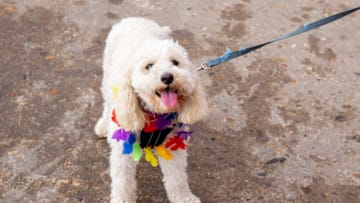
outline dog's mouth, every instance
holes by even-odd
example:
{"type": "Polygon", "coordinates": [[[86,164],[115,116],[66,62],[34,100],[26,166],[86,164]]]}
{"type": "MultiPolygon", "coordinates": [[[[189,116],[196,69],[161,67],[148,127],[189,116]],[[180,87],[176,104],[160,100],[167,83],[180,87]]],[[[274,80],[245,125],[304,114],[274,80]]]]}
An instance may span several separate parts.
{"type": "Polygon", "coordinates": [[[175,108],[178,102],[178,90],[173,88],[170,88],[169,86],[164,89],[158,90],[155,92],[158,97],[159,97],[161,101],[165,106],[169,108],[175,108]]]}

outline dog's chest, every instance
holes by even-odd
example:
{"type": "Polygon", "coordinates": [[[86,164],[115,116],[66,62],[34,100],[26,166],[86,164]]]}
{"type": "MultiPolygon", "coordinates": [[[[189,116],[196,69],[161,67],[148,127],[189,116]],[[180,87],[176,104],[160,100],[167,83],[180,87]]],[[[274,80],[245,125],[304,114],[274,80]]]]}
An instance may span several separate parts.
{"type": "Polygon", "coordinates": [[[148,121],[144,128],[141,132],[139,136],[140,138],[140,144],[141,148],[149,147],[153,148],[153,147],[161,145],[163,143],[167,136],[173,129],[175,125],[174,122],[175,119],[177,114],[175,113],[167,114],[163,114],[161,115],[149,113],[147,116],[148,121]]]}
{"type": "Polygon", "coordinates": [[[188,126],[177,121],[177,113],[160,114],[148,113],[147,116],[147,122],[143,130],[139,133],[128,131],[122,128],[115,115],[115,110],[113,110],[111,119],[118,125],[119,129],[114,132],[112,138],[118,141],[122,141],[122,146],[123,154],[132,154],[132,156],[135,161],[139,161],[143,152],[145,152],[145,160],[151,163],[154,167],[158,165],[158,162],[152,151],[155,151],[158,156],[166,160],[172,160],[172,154],[168,151],[185,150],[186,148],[186,142],[192,133],[188,128],[188,126]]]}

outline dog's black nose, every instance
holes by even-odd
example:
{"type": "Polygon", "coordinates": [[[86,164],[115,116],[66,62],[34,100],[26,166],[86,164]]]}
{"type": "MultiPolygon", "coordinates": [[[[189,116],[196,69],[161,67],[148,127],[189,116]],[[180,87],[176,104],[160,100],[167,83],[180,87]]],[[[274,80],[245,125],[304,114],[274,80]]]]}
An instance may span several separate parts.
{"type": "Polygon", "coordinates": [[[164,84],[168,85],[172,83],[174,79],[173,75],[171,73],[167,72],[163,73],[161,76],[161,80],[164,84]]]}

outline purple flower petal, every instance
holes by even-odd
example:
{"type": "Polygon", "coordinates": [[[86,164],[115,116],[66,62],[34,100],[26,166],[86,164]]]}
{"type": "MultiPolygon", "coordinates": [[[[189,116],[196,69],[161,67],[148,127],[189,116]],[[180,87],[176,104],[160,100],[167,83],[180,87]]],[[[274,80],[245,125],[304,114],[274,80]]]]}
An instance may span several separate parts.
{"type": "Polygon", "coordinates": [[[167,114],[161,114],[158,118],[156,125],[156,128],[160,130],[162,130],[166,128],[167,127],[172,124],[172,117],[167,114]]]}
{"type": "Polygon", "coordinates": [[[188,137],[192,136],[192,131],[179,131],[178,130],[177,135],[184,140],[187,140],[188,138],[188,137]]]}
{"type": "Polygon", "coordinates": [[[131,134],[131,132],[129,131],[127,131],[121,128],[117,130],[116,130],[113,135],[112,138],[118,140],[116,141],[124,140],[122,141],[128,140],[128,139],[131,134]]]}

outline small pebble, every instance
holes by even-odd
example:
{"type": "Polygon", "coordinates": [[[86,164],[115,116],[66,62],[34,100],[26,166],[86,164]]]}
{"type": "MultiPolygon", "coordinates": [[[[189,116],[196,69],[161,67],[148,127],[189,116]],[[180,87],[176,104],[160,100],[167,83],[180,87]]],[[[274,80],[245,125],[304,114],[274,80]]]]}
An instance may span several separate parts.
{"type": "Polygon", "coordinates": [[[283,157],[278,157],[280,158],[274,158],[266,162],[266,164],[273,164],[279,162],[281,163],[285,161],[287,159],[283,157]]]}
{"type": "Polygon", "coordinates": [[[257,176],[267,176],[267,173],[265,172],[261,172],[257,173],[257,176]]]}

